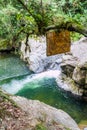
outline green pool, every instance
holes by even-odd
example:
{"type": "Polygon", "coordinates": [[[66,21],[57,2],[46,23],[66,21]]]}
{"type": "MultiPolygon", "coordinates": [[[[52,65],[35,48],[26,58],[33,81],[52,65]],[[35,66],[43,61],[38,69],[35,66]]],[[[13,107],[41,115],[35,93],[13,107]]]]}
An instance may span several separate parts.
{"type": "MultiPolygon", "coordinates": [[[[10,65],[7,65],[10,67],[6,68],[10,70],[4,71],[0,70],[1,73],[0,74],[1,81],[0,82],[0,87],[1,85],[3,89],[10,93],[21,96],[28,98],[28,99],[39,100],[43,102],[59,109],[61,109],[68,113],[78,124],[81,122],[86,122],[87,124],[87,103],[82,101],[77,100],[70,95],[69,93],[62,91],[59,87],[56,82],[56,78],[58,77],[59,73],[59,71],[51,71],[45,72],[38,74],[34,74],[30,73],[26,67],[23,62],[20,62],[20,59],[16,57],[16,59],[12,56],[12,58],[10,55],[9,59],[10,61],[10,65]],[[13,63],[11,62],[12,60],[15,61],[15,60],[17,61],[13,63]],[[15,67],[13,67],[13,64],[15,63],[15,67]],[[14,72],[14,70],[18,70],[13,73],[12,72],[12,71],[14,72]],[[14,69],[12,70],[12,66],[14,69]],[[11,76],[10,74],[11,72],[11,76]]],[[[4,56],[3,60],[1,57],[0,62],[5,62],[5,60],[6,58],[4,56]]]]}

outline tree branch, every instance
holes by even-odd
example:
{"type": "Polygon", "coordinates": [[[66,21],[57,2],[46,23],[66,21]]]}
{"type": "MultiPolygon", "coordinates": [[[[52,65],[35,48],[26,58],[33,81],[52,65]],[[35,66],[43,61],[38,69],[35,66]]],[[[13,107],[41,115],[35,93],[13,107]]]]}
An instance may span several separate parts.
{"type": "Polygon", "coordinates": [[[32,13],[31,12],[23,2],[22,0],[17,0],[28,12],[33,18],[34,18],[32,13]]]}
{"type": "Polygon", "coordinates": [[[83,35],[86,37],[87,37],[87,30],[81,26],[76,23],[71,22],[67,22],[65,23],[61,23],[60,25],[56,25],[48,26],[46,29],[46,31],[53,30],[58,30],[63,29],[71,31],[74,31],[83,35]]]}

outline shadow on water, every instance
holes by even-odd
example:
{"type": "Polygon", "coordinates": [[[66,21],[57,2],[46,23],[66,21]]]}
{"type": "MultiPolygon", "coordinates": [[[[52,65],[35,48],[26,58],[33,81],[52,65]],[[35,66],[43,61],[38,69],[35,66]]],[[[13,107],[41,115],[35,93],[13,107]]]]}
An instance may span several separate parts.
{"type": "Polygon", "coordinates": [[[24,87],[15,94],[21,96],[28,98],[29,99],[39,100],[45,103],[55,107],[63,110],[73,117],[73,119],[75,119],[78,124],[81,120],[87,120],[87,106],[85,102],[79,101],[75,99],[70,97],[68,93],[66,93],[59,88],[58,87],[56,82],[54,78],[44,78],[40,80],[35,80],[32,82],[30,82],[24,85],[24,87]]]}

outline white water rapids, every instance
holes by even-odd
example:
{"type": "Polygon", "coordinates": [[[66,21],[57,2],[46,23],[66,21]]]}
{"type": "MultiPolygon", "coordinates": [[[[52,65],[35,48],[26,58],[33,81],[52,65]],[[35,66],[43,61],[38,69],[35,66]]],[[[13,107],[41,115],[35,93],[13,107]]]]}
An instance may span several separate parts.
{"type": "MultiPolygon", "coordinates": [[[[24,85],[30,82],[33,82],[35,80],[39,80],[45,78],[53,78],[57,79],[59,76],[61,72],[59,71],[61,70],[51,70],[37,74],[33,74],[29,75],[22,79],[21,80],[17,79],[13,79],[8,83],[10,84],[5,83],[7,84],[4,83],[2,86],[2,88],[8,92],[8,93],[15,94],[16,93],[24,87],[24,85]]],[[[34,88],[37,87],[39,86],[34,86],[34,88]]]]}

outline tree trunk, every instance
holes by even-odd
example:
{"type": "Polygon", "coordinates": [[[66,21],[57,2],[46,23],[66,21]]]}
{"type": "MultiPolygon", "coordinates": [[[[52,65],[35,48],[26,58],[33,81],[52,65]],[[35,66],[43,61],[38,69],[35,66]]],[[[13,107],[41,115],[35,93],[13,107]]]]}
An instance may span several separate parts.
{"type": "Polygon", "coordinates": [[[83,27],[80,25],[76,23],[71,22],[67,22],[65,23],[61,23],[60,25],[56,25],[48,26],[46,29],[46,31],[52,30],[56,30],[60,31],[62,29],[76,32],[81,34],[85,36],[86,38],[87,36],[87,30],[83,27]]]}

